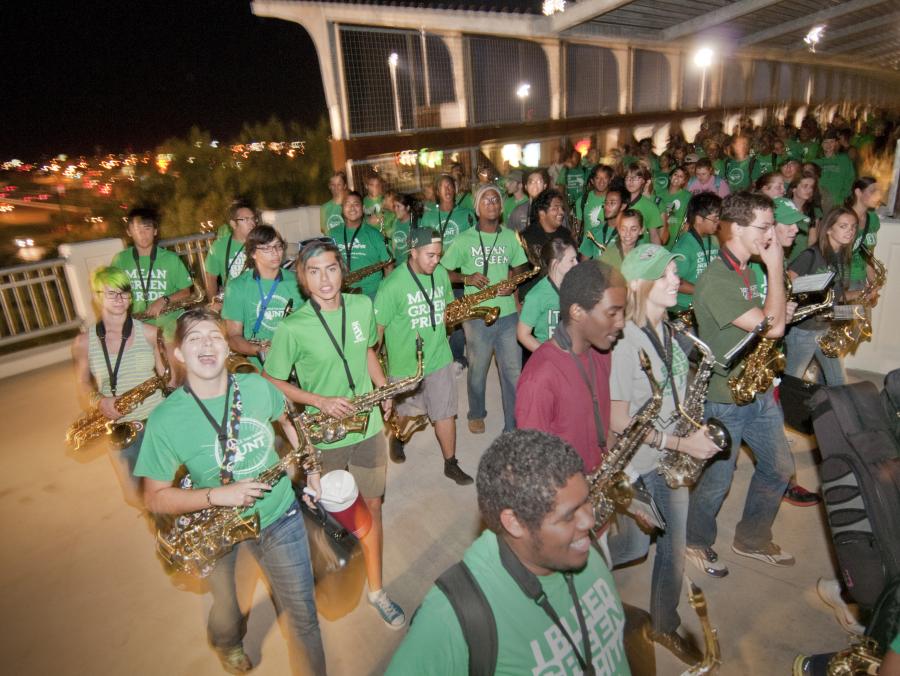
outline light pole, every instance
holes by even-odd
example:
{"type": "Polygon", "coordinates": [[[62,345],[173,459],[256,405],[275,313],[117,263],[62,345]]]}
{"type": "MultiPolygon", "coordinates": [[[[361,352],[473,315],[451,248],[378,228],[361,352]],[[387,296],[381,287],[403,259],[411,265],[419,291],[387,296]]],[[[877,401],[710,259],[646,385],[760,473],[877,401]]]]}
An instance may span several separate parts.
{"type": "Polygon", "coordinates": [[[389,55],[388,62],[390,74],[394,108],[395,127],[398,134],[401,130],[402,124],[399,98],[398,93],[397,78],[396,71],[399,60],[399,56],[395,51],[389,55]]]}
{"type": "Polygon", "coordinates": [[[694,55],[694,64],[701,69],[700,95],[699,98],[699,108],[703,110],[705,102],[705,94],[707,74],[708,69],[712,62],[714,54],[713,50],[708,47],[700,47],[694,55]]]}

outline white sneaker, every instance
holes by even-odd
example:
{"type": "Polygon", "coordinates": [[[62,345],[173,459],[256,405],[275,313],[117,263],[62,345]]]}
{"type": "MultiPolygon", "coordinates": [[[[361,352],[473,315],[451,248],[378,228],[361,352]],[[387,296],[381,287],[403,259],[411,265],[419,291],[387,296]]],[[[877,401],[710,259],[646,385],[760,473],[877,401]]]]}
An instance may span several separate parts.
{"type": "Polygon", "coordinates": [[[817,582],[816,589],[819,597],[825,604],[832,608],[835,617],[839,623],[846,631],[860,635],[864,633],[865,629],[858,621],[842,598],[840,583],[835,579],[828,579],[820,578],[817,582]]]}

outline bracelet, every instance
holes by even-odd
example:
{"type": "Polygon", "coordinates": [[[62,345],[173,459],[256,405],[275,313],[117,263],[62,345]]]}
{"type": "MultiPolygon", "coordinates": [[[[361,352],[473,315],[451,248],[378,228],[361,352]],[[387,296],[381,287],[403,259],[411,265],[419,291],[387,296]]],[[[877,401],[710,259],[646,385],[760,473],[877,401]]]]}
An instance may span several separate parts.
{"type": "Polygon", "coordinates": [[[468,275],[464,275],[463,278],[464,286],[468,286],[469,285],[468,278],[469,277],[468,275]]]}
{"type": "Polygon", "coordinates": [[[661,440],[659,448],[660,451],[664,450],[667,446],[668,440],[668,436],[665,432],[661,432],[661,440]]]}
{"type": "Polygon", "coordinates": [[[211,494],[212,488],[208,488],[206,492],[206,500],[208,504],[209,508],[214,506],[212,502],[211,501],[211,494]]]}

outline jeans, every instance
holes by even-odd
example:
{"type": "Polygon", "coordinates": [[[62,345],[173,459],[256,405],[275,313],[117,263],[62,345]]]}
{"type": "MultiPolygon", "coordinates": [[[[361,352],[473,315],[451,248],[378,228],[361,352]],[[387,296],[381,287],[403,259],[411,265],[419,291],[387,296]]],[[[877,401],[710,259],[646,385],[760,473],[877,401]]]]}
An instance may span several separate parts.
{"type": "MultiPolygon", "coordinates": [[[[453,360],[466,366],[467,362],[464,352],[466,343],[465,335],[462,327],[458,326],[450,333],[449,342],[453,360]]],[[[460,287],[453,287],[454,300],[464,296],[464,289],[460,287]]]]}
{"type": "Polygon", "coordinates": [[[521,351],[515,334],[519,316],[515,313],[500,318],[491,326],[486,326],[481,319],[469,320],[463,323],[468,351],[469,363],[467,378],[468,399],[469,405],[468,420],[486,418],[485,399],[486,379],[492,356],[496,355],[497,363],[500,379],[504,420],[504,432],[515,430],[515,391],[518,378],[521,372],[521,351]]]}
{"type": "MultiPolygon", "coordinates": [[[[672,489],[667,486],[663,477],[654,470],[640,477],[666,522],[666,531],[656,533],[656,554],[652,572],[650,608],[653,632],[666,633],[674,631],[680,626],[681,622],[677,609],[681,595],[685,561],[686,529],[690,496],[688,487],[672,489]]],[[[609,537],[609,545],[614,567],[645,556],[649,550],[651,536],[644,532],[630,516],[620,514],[616,516],[617,533],[609,537]]]]}
{"type": "Polygon", "coordinates": [[[742,517],[735,530],[734,543],[744,548],[756,550],[763,548],[773,540],[771,528],[778,511],[783,494],[794,471],[794,463],[784,431],[783,414],[771,391],[757,396],[750,404],[742,406],[712,402],[706,402],[705,417],[717,417],[725,426],[733,439],[729,457],[716,456],[706,467],[691,494],[687,528],[687,545],[693,548],[711,547],[715,543],[717,534],[716,517],[730,487],[742,438],[748,445],[755,455],[756,466],[746,497],[742,517]]]}
{"type": "Polygon", "coordinates": [[[305,527],[298,506],[295,502],[280,518],[261,531],[258,540],[248,540],[238,544],[231,552],[219,559],[208,579],[213,602],[208,621],[208,638],[213,647],[221,652],[241,645],[246,629],[244,616],[238,604],[235,582],[235,564],[239,548],[248,548],[260,565],[268,580],[277,610],[286,618],[292,662],[302,665],[301,673],[326,674],[325,659],[318,621],[314,593],[314,582],[305,527]]]}
{"type": "Polygon", "coordinates": [[[821,372],[828,386],[845,385],[846,377],[842,359],[824,356],[816,341],[818,337],[823,336],[826,330],[808,330],[793,328],[785,335],[786,364],[785,373],[801,379],[814,356],[820,367],[821,372]]]}

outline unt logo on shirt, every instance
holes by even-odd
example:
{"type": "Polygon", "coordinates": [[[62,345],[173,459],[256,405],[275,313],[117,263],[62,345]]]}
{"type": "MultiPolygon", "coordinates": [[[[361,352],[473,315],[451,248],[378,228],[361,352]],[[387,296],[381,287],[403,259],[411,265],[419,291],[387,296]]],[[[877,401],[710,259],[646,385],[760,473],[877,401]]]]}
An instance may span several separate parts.
{"type": "Polygon", "coordinates": [[[351,329],[353,333],[354,339],[354,343],[358,343],[365,342],[366,338],[359,321],[353,321],[351,324],[351,329]]]}
{"type": "MultiPolygon", "coordinates": [[[[275,440],[271,425],[248,416],[245,409],[240,422],[240,429],[238,447],[235,457],[233,471],[235,480],[257,476],[265,469],[271,461],[269,457],[269,450],[275,440]]],[[[216,439],[214,443],[215,458],[218,467],[223,467],[225,462],[224,450],[216,439]]]]}

